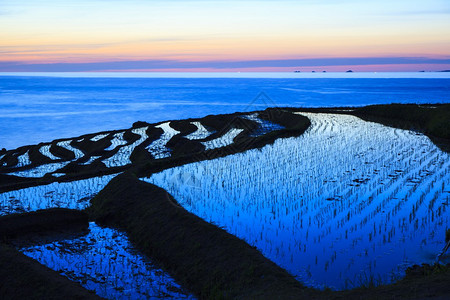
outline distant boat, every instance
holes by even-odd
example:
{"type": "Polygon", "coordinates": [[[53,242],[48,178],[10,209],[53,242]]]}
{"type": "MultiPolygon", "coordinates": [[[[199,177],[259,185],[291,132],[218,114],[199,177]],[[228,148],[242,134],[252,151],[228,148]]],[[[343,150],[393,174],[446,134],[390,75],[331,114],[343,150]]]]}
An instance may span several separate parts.
{"type": "Polygon", "coordinates": [[[353,71],[352,70],[348,70],[348,71],[345,72],[347,73],[352,73],[353,71]]]}
{"type": "Polygon", "coordinates": [[[295,69],[294,73],[300,73],[302,71],[296,70],[295,69]]]}

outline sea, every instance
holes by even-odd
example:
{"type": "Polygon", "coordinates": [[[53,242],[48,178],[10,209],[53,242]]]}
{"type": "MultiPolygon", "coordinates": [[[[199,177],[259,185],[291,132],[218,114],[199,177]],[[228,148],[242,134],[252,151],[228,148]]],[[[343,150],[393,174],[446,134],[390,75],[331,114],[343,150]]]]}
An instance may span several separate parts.
{"type": "Polygon", "coordinates": [[[129,128],[135,121],[145,121],[151,123],[169,120],[203,117],[210,114],[217,114],[259,110],[269,107],[331,107],[394,103],[450,103],[450,73],[439,72],[395,73],[363,73],[352,73],[0,73],[0,148],[13,149],[21,146],[36,144],[62,138],[69,138],[96,132],[129,128]]]}

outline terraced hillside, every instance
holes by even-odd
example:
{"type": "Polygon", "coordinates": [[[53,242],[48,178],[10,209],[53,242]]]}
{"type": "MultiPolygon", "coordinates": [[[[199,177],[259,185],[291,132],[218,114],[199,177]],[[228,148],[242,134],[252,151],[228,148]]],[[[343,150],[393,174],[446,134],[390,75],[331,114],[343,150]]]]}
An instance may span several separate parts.
{"type": "Polygon", "coordinates": [[[262,146],[273,141],[278,136],[303,133],[309,123],[308,119],[279,111],[269,111],[262,112],[212,116],[199,119],[172,121],[155,124],[137,122],[132,129],[91,134],[70,139],[58,140],[48,143],[23,147],[0,154],[0,193],[0,199],[2,213],[26,211],[64,205],[68,207],[81,209],[87,205],[89,197],[101,190],[112,177],[111,174],[117,174],[131,168],[140,169],[150,173],[153,165],[165,166],[171,163],[180,164],[187,162],[214,158],[262,146]],[[285,123],[290,119],[295,119],[297,123],[285,123]],[[67,189],[73,190],[67,194],[67,189]],[[66,201],[65,205],[60,201],[66,201]]]}
{"type": "MultiPolygon", "coordinates": [[[[222,156],[262,146],[273,141],[279,136],[301,134],[309,124],[308,119],[289,113],[268,110],[264,112],[211,116],[200,119],[170,121],[154,124],[138,122],[130,129],[92,134],[24,147],[0,153],[0,203],[0,216],[59,207],[82,210],[90,206],[90,200],[118,174],[130,169],[144,172],[155,164],[160,167],[222,156]]],[[[88,235],[43,240],[39,237],[14,245],[22,252],[103,297],[110,298],[130,297],[134,299],[144,299],[152,297],[193,298],[191,294],[183,289],[165,272],[133,247],[124,233],[90,223],[88,235]]]]}
{"type": "MultiPolygon", "coordinates": [[[[348,292],[334,293],[310,289],[304,286],[339,289],[394,281],[402,276],[408,265],[434,261],[442,248],[445,229],[450,226],[448,215],[450,176],[449,154],[441,151],[425,136],[415,131],[394,129],[346,115],[347,110],[335,111],[339,114],[299,113],[292,109],[268,109],[264,111],[211,116],[198,119],[169,121],[153,124],[138,121],[129,129],[96,133],[0,152],[0,216],[58,207],[82,210],[88,208],[91,218],[88,234],[59,239],[29,241],[25,245],[17,243],[15,248],[105,298],[133,297],[137,299],[155,297],[194,298],[178,284],[191,288],[195,296],[215,295],[234,298],[241,294],[239,287],[250,287],[247,295],[283,295],[291,297],[322,298],[339,297],[348,292]],[[140,238],[149,232],[150,225],[158,241],[140,238]],[[154,266],[150,258],[154,253],[164,270],[154,266]],[[228,280],[221,277],[221,267],[232,273],[228,280]],[[279,292],[267,284],[279,280],[279,292]],[[204,282],[197,282],[193,273],[203,275],[204,282]],[[179,255],[180,249],[192,256],[186,259],[179,255]],[[227,283],[234,287],[233,294],[227,294],[227,283]],[[246,249],[247,256],[243,260],[240,249],[246,249]],[[162,240],[168,246],[155,249],[162,240]],[[232,262],[219,260],[227,254],[232,262]],[[160,198],[155,197],[155,190],[160,191],[160,198]],[[217,278],[224,281],[217,287],[217,278]],[[141,195],[139,187],[148,192],[141,195]],[[129,186],[138,188],[131,193],[129,186]],[[142,181],[156,184],[159,188],[142,181]]],[[[436,280],[440,295],[447,292],[440,276],[436,280]]],[[[371,292],[348,291],[355,300],[371,292]]],[[[383,291],[410,295],[395,287],[383,291]]],[[[419,294],[425,296],[434,294],[432,290],[419,294]]],[[[426,277],[422,284],[429,286],[426,277]]]]}

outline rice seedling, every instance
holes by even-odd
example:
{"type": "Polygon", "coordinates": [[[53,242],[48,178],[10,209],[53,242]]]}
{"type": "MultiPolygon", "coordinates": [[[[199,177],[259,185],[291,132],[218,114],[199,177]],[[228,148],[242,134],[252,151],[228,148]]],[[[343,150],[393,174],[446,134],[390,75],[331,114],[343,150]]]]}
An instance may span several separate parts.
{"type": "Polygon", "coordinates": [[[6,173],[9,175],[12,175],[20,177],[36,178],[40,178],[44,176],[49,173],[52,173],[64,167],[68,164],[70,163],[70,161],[68,162],[57,162],[48,164],[40,165],[34,168],[10,173],[6,173]]]}
{"type": "Polygon", "coordinates": [[[51,159],[52,160],[59,160],[60,158],[52,154],[50,150],[51,145],[49,144],[50,145],[45,145],[40,148],[39,151],[41,153],[45,156],[51,159]]]}
{"type": "Polygon", "coordinates": [[[204,127],[200,122],[196,121],[194,122],[189,122],[193,125],[197,127],[197,130],[194,132],[186,136],[185,137],[190,140],[194,140],[203,139],[207,138],[208,136],[214,133],[214,131],[211,131],[204,127]]]}
{"type": "Polygon", "coordinates": [[[159,125],[155,126],[156,128],[160,128],[164,131],[161,137],[153,142],[148,146],[146,148],[156,159],[169,157],[171,151],[166,146],[167,143],[171,138],[180,133],[180,132],[170,127],[170,122],[166,122],[159,125]]]}
{"type": "Polygon", "coordinates": [[[407,267],[401,264],[404,260],[419,263],[429,260],[427,253],[437,253],[443,246],[438,237],[449,225],[448,206],[440,204],[446,199],[445,191],[450,184],[450,156],[438,149],[426,136],[410,131],[386,127],[382,125],[363,121],[353,116],[325,114],[301,113],[310,118],[312,126],[299,138],[278,139],[273,145],[209,161],[203,161],[169,169],[143,179],[166,189],[189,211],[223,228],[261,250],[263,254],[311,286],[341,289],[345,287],[345,281],[370,268],[370,274],[380,282],[389,282],[393,270],[399,275],[407,267]],[[314,264],[317,255],[322,258],[314,264]]]}
{"type": "Polygon", "coordinates": [[[208,150],[215,149],[227,146],[233,144],[234,138],[238,136],[245,129],[232,128],[222,136],[212,140],[208,141],[202,142],[203,145],[205,145],[205,150],[208,150]]]}
{"type": "Polygon", "coordinates": [[[88,234],[80,237],[20,248],[21,252],[69,278],[74,281],[78,282],[84,287],[95,292],[99,296],[110,299],[122,299],[126,298],[133,299],[163,298],[167,297],[181,299],[194,299],[185,291],[165,272],[153,264],[148,258],[143,255],[132,246],[125,235],[119,231],[113,229],[100,227],[90,222],[88,234]]]}
{"type": "Polygon", "coordinates": [[[100,134],[96,135],[90,139],[91,141],[95,142],[100,140],[108,136],[110,134],[100,134]]]}
{"type": "Polygon", "coordinates": [[[75,160],[80,158],[84,156],[84,154],[81,150],[76,148],[71,145],[72,140],[66,140],[64,141],[58,142],[57,145],[70,151],[71,152],[73,152],[75,156],[75,160]]]}
{"type": "Polygon", "coordinates": [[[109,151],[113,150],[116,148],[123,145],[127,144],[127,140],[126,142],[123,136],[124,134],[124,132],[114,133],[113,137],[110,142],[111,142],[111,145],[107,148],[104,150],[109,151]]]}
{"type": "Polygon", "coordinates": [[[142,127],[144,128],[132,129],[132,133],[139,135],[140,137],[139,139],[130,145],[124,146],[119,149],[114,155],[102,161],[108,168],[124,166],[128,165],[132,163],[130,157],[134,149],[145,141],[148,137],[146,133],[148,127],[142,127]]]}
{"type": "Polygon", "coordinates": [[[76,209],[85,209],[89,204],[89,200],[96,194],[106,186],[106,184],[116,175],[108,175],[106,176],[95,177],[83,180],[69,182],[53,183],[47,185],[43,185],[16,190],[0,194],[0,215],[4,215],[19,212],[26,212],[50,208],[58,207],[76,209]]]}
{"type": "Polygon", "coordinates": [[[29,155],[29,151],[28,151],[23,154],[17,157],[18,162],[16,166],[18,168],[26,166],[31,164],[31,161],[29,155]]]}

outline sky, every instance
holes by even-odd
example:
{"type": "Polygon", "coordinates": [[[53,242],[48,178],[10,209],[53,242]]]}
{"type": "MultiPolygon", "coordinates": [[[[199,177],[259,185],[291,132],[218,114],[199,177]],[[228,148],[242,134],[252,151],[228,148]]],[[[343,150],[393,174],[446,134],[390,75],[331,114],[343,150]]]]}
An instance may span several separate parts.
{"type": "Polygon", "coordinates": [[[39,0],[0,0],[0,72],[81,71],[295,71],[345,71],[349,69],[356,71],[436,71],[450,69],[450,0],[387,0],[367,1],[345,0],[283,0],[279,1],[263,0],[194,1],[174,0],[157,1],[149,0],[61,0],[57,1],[39,0]]]}

